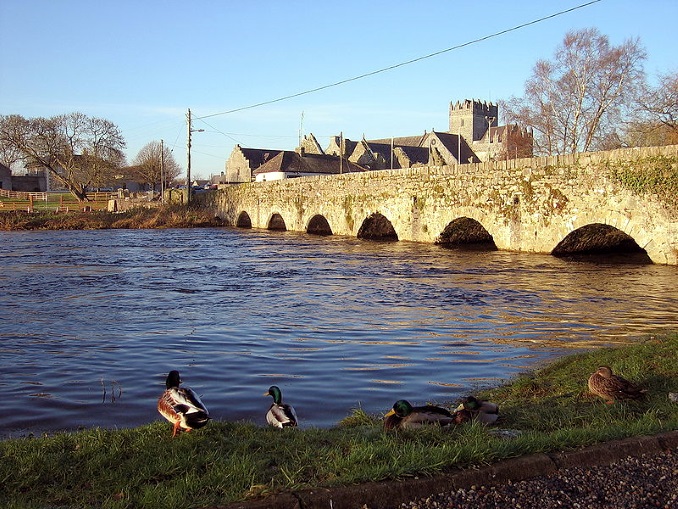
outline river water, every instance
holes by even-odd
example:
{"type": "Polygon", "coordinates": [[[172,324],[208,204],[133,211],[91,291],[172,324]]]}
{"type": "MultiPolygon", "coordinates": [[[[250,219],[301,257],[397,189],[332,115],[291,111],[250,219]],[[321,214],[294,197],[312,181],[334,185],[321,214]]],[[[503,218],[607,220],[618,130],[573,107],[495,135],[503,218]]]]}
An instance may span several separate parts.
{"type": "Polygon", "coordinates": [[[186,384],[199,393],[215,418],[262,423],[271,398],[262,397],[271,384],[280,385],[285,399],[296,407],[302,426],[330,427],[357,407],[371,413],[385,412],[400,397],[416,402],[451,402],[482,387],[498,384],[543,362],[577,350],[641,340],[654,333],[676,329],[678,310],[678,268],[670,266],[569,262],[546,255],[451,251],[432,245],[401,242],[377,243],[342,237],[316,237],[298,233],[214,228],[210,229],[0,232],[0,388],[4,410],[0,419],[0,438],[87,427],[130,427],[161,419],[154,406],[168,370],[179,369],[186,384]]]}

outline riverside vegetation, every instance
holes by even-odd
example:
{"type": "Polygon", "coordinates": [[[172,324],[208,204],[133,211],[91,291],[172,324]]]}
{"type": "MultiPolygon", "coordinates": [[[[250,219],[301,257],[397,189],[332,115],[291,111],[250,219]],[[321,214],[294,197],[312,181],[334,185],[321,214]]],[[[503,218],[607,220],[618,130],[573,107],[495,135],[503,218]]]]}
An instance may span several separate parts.
{"type": "Polygon", "coordinates": [[[39,210],[30,213],[23,211],[5,211],[0,213],[0,230],[62,230],[127,229],[174,228],[197,227],[212,227],[225,225],[222,221],[205,210],[195,206],[188,207],[180,204],[167,204],[149,208],[143,207],[136,207],[124,212],[113,213],[102,210],[86,212],[76,212],[60,213],[51,211],[39,210]]]}
{"type": "MultiPolygon", "coordinates": [[[[349,485],[373,481],[429,475],[539,452],[559,451],[631,436],[654,434],[678,428],[678,404],[671,402],[667,394],[678,391],[678,333],[644,339],[635,344],[571,355],[498,387],[479,390],[477,395],[499,403],[502,417],[497,426],[489,427],[474,423],[443,429],[436,427],[415,431],[383,432],[381,417],[356,408],[332,429],[274,429],[247,422],[212,421],[206,428],[172,438],[170,426],[158,416],[159,421],[133,429],[90,429],[47,436],[9,439],[0,442],[0,479],[5,507],[156,507],[175,508],[211,506],[305,488],[349,485]],[[618,402],[610,405],[587,392],[587,377],[600,365],[610,365],[618,373],[650,390],[644,401],[618,402]]],[[[404,396],[394,393],[394,400],[404,396]]]]}

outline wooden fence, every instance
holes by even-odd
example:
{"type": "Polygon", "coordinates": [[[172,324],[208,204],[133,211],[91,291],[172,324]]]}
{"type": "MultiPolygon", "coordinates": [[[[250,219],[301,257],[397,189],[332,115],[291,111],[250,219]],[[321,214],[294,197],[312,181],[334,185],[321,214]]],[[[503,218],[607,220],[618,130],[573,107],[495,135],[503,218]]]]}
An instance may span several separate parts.
{"type": "Polygon", "coordinates": [[[54,211],[58,212],[81,211],[106,210],[108,206],[109,199],[117,197],[117,193],[103,192],[98,192],[88,193],[89,201],[78,202],[71,194],[57,193],[33,192],[25,192],[11,191],[0,189],[0,210],[11,211],[18,210],[32,212],[36,210],[54,211]]]}
{"type": "Polygon", "coordinates": [[[0,197],[17,200],[23,200],[28,201],[32,199],[35,201],[47,201],[47,192],[23,192],[0,189],[0,197]]]}

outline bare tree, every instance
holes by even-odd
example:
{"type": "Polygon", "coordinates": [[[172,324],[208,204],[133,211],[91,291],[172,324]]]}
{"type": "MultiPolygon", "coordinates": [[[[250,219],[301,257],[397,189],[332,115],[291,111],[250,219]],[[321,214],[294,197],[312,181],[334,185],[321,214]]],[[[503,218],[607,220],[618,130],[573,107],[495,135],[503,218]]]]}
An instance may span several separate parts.
{"type": "Polygon", "coordinates": [[[534,152],[549,155],[594,150],[609,143],[621,125],[621,121],[627,116],[645,79],[643,65],[646,55],[638,40],[628,40],[619,46],[611,46],[608,39],[596,29],[585,29],[567,33],[562,44],[556,51],[552,61],[541,60],[536,63],[532,75],[525,84],[525,97],[513,98],[507,102],[507,117],[510,121],[534,130],[534,152]]]}
{"type": "Polygon", "coordinates": [[[627,127],[625,135],[625,143],[632,146],[653,146],[678,144],[678,72],[659,74],[657,86],[653,88],[648,86],[640,97],[637,115],[627,127]]]}
{"type": "Polygon", "coordinates": [[[177,177],[181,174],[181,169],[175,160],[170,149],[159,142],[154,141],[145,145],[138,153],[133,163],[133,172],[135,180],[141,184],[149,184],[154,191],[157,183],[161,183],[164,177],[165,187],[177,177]]]}
{"type": "Polygon", "coordinates": [[[39,117],[27,119],[19,115],[0,116],[0,144],[12,148],[20,153],[20,159],[28,167],[46,168],[50,176],[59,182],[80,201],[87,201],[87,189],[91,187],[100,187],[112,181],[117,170],[124,162],[123,150],[125,142],[117,126],[105,119],[88,117],[80,112],[48,118],[39,117]]]}
{"type": "Polygon", "coordinates": [[[0,137],[0,163],[1,163],[10,168],[12,168],[17,163],[21,160],[21,153],[15,146],[3,141],[0,137]]]}
{"type": "Polygon", "coordinates": [[[654,119],[659,123],[665,125],[670,131],[678,131],[678,72],[659,75],[658,87],[648,89],[647,94],[642,98],[641,105],[644,110],[654,119]]]}

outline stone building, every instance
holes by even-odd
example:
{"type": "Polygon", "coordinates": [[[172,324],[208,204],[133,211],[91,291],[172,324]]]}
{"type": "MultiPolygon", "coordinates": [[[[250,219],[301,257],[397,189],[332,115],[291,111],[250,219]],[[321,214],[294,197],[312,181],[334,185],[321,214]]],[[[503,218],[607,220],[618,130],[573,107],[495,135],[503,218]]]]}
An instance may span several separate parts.
{"type": "Polygon", "coordinates": [[[315,137],[312,133],[308,135],[304,135],[304,138],[300,141],[300,145],[298,148],[299,152],[303,151],[304,154],[326,154],[315,137]]]}
{"type": "Polygon", "coordinates": [[[219,184],[225,184],[249,182],[253,180],[253,172],[265,163],[282,152],[282,150],[268,149],[246,148],[236,145],[233,150],[226,163],[226,172],[220,179],[219,184]]]}
{"type": "Polygon", "coordinates": [[[467,99],[467,100],[450,103],[449,116],[449,133],[458,134],[466,141],[471,152],[467,156],[470,160],[463,160],[460,162],[484,162],[522,157],[532,157],[532,135],[526,130],[514,125],[508,126],[498,126],[499,111],[496,104],[467,99]]]}
{"type": "Polygon", "coordinates": [[[20,175],[15,175],[10,168],[5,165],[0,163],[0,188],[8,191],[29,192],[43,192],[48,191],[46,175],[46,170],[42,169],[32,169],[24,170],[20,175]]]}
{"type": "Polygon", "coordinates": [[[43,192],[47,191],[47,180],[44,175],[38,174],[25,174],[27,175],[12,176],[12,188],[14,191],[27,192],[43,192]]]}
{"type": "MultiPolygon", "coordinates": [[[[482,102],[474,99],[449,103],[449,130],[445,132],[430,131],[419,135],[382,139],[353,141],[340,135],[331,137],[328,146],[324,151],[313,134],[304,136],[297,150],[308,154],[340,156],[364,169],[374,170],[397,169],[433,165],[437,166],[472,163],[527,157],[532,157],[532,134],[516,126],[498,126],[498,106],[492,103],[482,102]]],[[[220,178],[227,183],[248,182],[252,180],[257,169],[283,151],[277,150],[242,148],[237,144],[227,162],[225,175],[220,178]]]]}
{"type": "Polygon", "coordinates": [[[338,156],[314,153],[307,153],[301,148],[296,151],[283,151],[267,161],[253,172],[254,179],[259,182],[307,176],[348,173],[367,171],[366,169],[338,156]]]}
{"type": "Polygon", "coordinates": [[[10,168],[0,162],[0,189],[8,190],[12,190],[12,174],[10,168]]]}

